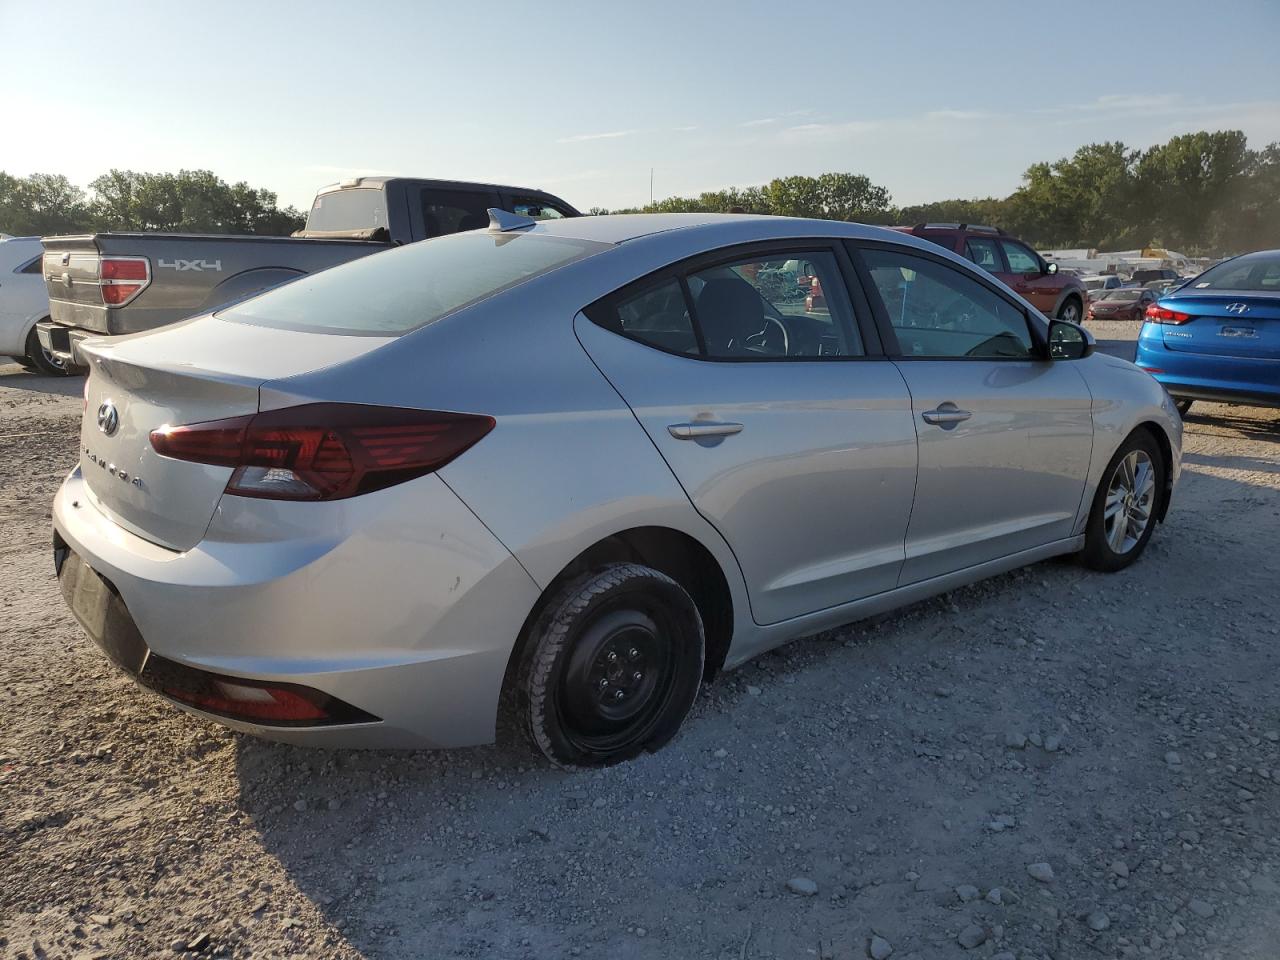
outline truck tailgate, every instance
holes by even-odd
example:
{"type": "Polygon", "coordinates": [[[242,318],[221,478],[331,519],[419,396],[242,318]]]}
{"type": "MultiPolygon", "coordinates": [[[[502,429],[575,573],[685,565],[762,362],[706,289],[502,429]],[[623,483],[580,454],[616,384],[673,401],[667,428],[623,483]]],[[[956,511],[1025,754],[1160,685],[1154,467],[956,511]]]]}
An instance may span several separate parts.
{"type": "Polygon", "coordinates": [[[109,333],[107,311],[104,307],[99,285],[100,275],[100,252],[94,236],[70,236],[44,239],[43,273],[49,298],[52,318],[58,322],[102,333],[109,333]]]}

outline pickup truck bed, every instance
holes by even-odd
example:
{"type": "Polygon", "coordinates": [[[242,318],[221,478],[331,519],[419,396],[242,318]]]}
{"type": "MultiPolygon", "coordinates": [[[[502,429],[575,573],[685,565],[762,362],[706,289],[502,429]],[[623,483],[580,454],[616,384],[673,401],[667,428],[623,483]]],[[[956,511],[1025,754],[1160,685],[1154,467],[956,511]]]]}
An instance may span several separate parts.
{"type": "Polygon", "coordinates": [[[457,182],[377,177],[343,182],[321,190],[314,200],[306,229],[291,237],[157,233],[108,233],[44,238],[43,272],[50,302],[50,320],[37,324],[37,336],[46,350],[76,366],[84,363],[75,347],[86,338],[141,333],[203,313],[287,281],[401,244],[488,225],[487,208],[498,207],[536,217],[579,216],[577,211],[554,196],[527,188],[457,182]]]}

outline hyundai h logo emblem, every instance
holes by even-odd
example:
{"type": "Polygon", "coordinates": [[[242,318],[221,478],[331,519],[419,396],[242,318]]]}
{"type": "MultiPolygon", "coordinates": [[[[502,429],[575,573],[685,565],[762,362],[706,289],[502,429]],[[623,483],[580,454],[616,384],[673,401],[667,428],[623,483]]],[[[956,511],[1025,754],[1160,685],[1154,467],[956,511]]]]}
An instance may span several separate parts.
{"type": "Polygon", "coordinates": [[[119,425],[119,414],[114,404],[110,400],[106,400],[99,407],[97,413],[97,426],[104,435],[111,436],[115,434],[119,425]]]}
{"type": "Polygon", "coordinates": [[[1242,315],[1249,311],[1249,305],[1242,302],[1233,302],[1225,307],[1226,311],[1238,315],[1242,315]]]}

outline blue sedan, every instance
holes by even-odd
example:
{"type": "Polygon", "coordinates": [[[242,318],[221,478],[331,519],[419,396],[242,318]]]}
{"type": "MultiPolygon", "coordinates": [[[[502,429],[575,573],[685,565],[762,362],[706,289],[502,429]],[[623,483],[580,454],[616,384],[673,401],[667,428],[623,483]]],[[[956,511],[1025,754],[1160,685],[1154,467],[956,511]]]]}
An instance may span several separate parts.
{"type": "Polygon", "coordinates": [[[1195,399],[1280,408],[1280,250],[1255,252],[1224,261],[1147,307],[1134,362],[1164,385],[1184,414],[1195,399]]]}

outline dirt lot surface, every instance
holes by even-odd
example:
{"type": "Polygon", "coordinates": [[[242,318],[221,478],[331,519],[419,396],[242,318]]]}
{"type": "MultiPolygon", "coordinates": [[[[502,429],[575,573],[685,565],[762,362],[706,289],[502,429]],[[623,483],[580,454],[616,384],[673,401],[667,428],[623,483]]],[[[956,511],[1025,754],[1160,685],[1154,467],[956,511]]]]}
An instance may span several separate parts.
{"type": "MultiPolygon", "coordinates": [[[[9,957],[305,956],[317,958],[584,957],[634,958],[1089,957],[1276,958],[1280,953],[1280,508],[1280,412],[1200,404],[1189,414],[1184,476],[1170,517],[1139,564],[1111,577],[1054,561],[968,588],[886,618],[794,644],[722,677],[703,694],[684,732],[663,752],[608,771],[571,775],[498,747],[448,753],[313,752],[249,739],[179,712],[120,676],[88,642],[64,608],[52,575],[48,507],[61,476],[75,461],[80,388],[1,366],[0,382],[0,954],[9,957]]],[[[1129,354],[1132,327],[1095,324],[1108,349],[1129,354]]]]}

